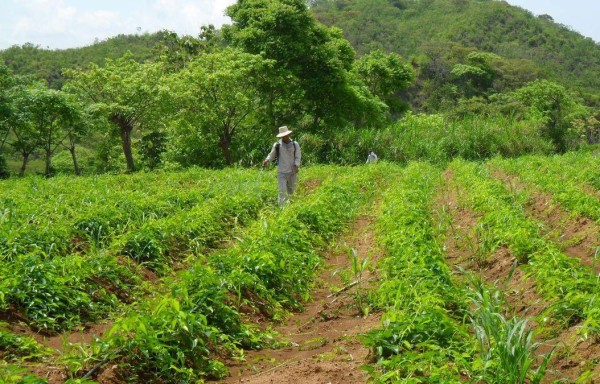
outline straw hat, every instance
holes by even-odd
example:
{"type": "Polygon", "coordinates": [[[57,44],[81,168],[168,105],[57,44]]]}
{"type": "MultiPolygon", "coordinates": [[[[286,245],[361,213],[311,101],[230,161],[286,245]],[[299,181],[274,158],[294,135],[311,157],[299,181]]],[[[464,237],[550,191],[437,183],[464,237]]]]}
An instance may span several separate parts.
{"type": "Polygon", "coordinates": [[[277,138],[281,138],[286,136],[292,133],[293,131],[290,130],[289,131],[287,126],[281,126],[283,127],[279,127],[279,134],[276,135],[277,138]]]}

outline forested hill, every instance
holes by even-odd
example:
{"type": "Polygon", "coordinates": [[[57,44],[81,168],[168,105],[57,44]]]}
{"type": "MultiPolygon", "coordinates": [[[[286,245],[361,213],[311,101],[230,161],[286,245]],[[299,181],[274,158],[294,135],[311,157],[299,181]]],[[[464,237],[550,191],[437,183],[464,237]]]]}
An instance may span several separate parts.
{"type": "MultiPolygon", "coordinates": [[[[554,22],[549,15],[535,16],[526,10],[498,0],[311,0],[311,11],[322,24],[339,27],[359,55],[378,49],[389,52],[396,52],[418,65],[425,61],[437,60],[437,64],[451,68],[454,64],[463,61],[470,48],[493,53],[512,61],[506,63],[519,73],[532,73],[531,77],[543,77],[560,83],[571,89],[594,95],[597,103],[600,86],[600,44],[573,31],[569,27],[554,22]]],[[[48,50],[32,43],[0,51],[0,58],[15,74],[32,75],[46,79],[53,88],[59,88],[62,84],[61,69],[79,67],[91,63],[102,64],[106,58],[116,59],[129,50],[135,59],[141,62],[152,58],[157,52],[157,47],[165,38],[165,31],[151,34],[135,35],[120,35],[85,47],[62,50],[48,50]]]]}
{"type": "MultiPolygon", "coordinates": [[[[316,18],[324,24],[341,28],[344,34],[359,54],[368,52],[375,48],[398,53],[408,58],[420,55],[444,55],[443,50],[451,50],[451,43],[496,54],[505,58],[525,60],[519,65],[529,65],[537,68],[541,76],[558,82],[572,89],[578,88],[597,95],[600,88],[600,44],[573,31],[569,27],[557,23],[548,15],[537,16],[519,7],[512,6],[503,1],[489,0],[317,0],[312,2],[312,11],[316,18]]],[[[452,52],[445,55],[451,61],[452,52]]]]}
{"type": "Polygon", "coordinates": [[[46,79],[51,87],[60,88],[63,82],[62,69],[67,68],[83,67],[91,63],[102,65],[106,58],[115,59],[121,57],[128,51],[133,54],[133,58],[140,62],[153,58],[156,54],[158,44],[164,39],[165,31],[151,34],[131,35],[120,35],[101,41],[85,47],[60,50],[53,50],[45,49],[33,43],[28,43],[21,46],[16,45],[0,52],[0,63],[4,62],[15,74],[24,75],[32,75],[36,77],[46,79]]]}

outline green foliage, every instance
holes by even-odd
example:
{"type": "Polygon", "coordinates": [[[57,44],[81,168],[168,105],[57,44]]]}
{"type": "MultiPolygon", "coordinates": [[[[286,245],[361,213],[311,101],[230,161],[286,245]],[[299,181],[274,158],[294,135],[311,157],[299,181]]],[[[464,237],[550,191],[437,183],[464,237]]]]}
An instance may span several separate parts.
{"type": "Polygon", "coordinates": [[[498,59],[498,56],[490,53],[472,52],[466,58],[467,64],[456,64],[453,68],[450,74],[454,81],[461,90],[463,95],[468,98],[485,94],[493,85],[496,75],[494,68],[492,66],[492,61],[498,59]]]}
{"type": "Polygon", "coordinates": [[[19,140],[25,145],[24,141],[27,140],[26,151],[42,150],[45,156],[45,175],[50,176],[52,172],[51,162],[52,156],[65,137],[70,134],[73,128],[73,123],[76,119],[79,109],[72,97],[65,93],[47,88],[45,84],[35,83],[19,92],[17,98],[13,101],[19,113],[17,129],[13,131],[19,140]]]}
{"type": "Polygon", "coordinates": [[[38,256],[30,255],[22,255],[13,260],[10,264],[2,263],[0,267],[0,273],[3,277],[2,288],[3,300],[22,309],[34,328],[50,334],[70,329],[85,322],[98,320],[101,316],[117,306],[120,297],[125,302],[130,301],[135,292],[131,289],[140,284],[139,278],[112,258],[99,258],[91,260],[83,257],[74,255],[64,258],[45,260],[38,256]]]}
{"type": "Polygon", "coordinates": [[[226,335],[222,334],[215,328],[208,325],[206,318],[203,314],[183,310],[180,302],[172,298],[166,298],[147,304],[142,308],[140,313],[131,313],[116,323],[106,337],[105,345],[110,348],[118,345],[118,353],[122,356],[121,369],[129,378],[139,381],[160,378],[169,381],[181,381],[188,382],[202,376],[220,378],[226,374],[226,367],[221,363],[212,359],[213,353],[233,348],[226,335]]]}
{"type": "MultiPolygon", "coordinates": [[[[517,194],[506,189],[501,182],[492,178],[487,169],[480,165],[466,163],[462,161],[454,161],[449,167],[462,188],[468,189],[469,193],[463,198],[468,206],[482,214],[480,221],[490,229],[489,233],[497,246],[507,245],[520,263],[527,263],[528,272],[535,278],[537,291],[553,304],[550,310],[565,326],[583,319],[584,323],[595,324],[599,313],[596,309],[598,305],[596,300],[597,292],[597,277],[591,267],[582,264],[581,260],[565,255],[557,244],[543,237],[540,233],[540,223],[528,218],[523,206],[528,199],[526,190],[517,194]]],[[[592,326],[590,330],[585,328],[581,331],[586,334],[595,332],[592,326]]]]}
{"type": "Polygon", "coordinates": [[[501,311],[498,292],[489,292],[480,282],[475,288],[471,299],[476,307],[472,312],[471,318],[479,344],[481,355],[475,365],[481,365],[484,377],[493,378],[493,382],[510,384],[515,383],[540,383],[545,375],[546,367],[553,353],[551,352],[543,356],[540,363],[534,352],[540,347],[539,343],[534,342],[534,332],[526,319],[512,318],[506,319],[501,311]],[[533,370],[533,366],[539,364],[538,369],[533,370]]]}
{"type": "Polygon", "coordinates": [[[26,43],[21,46],[13,46],[0,52],[0,58],[16,75],[31,75],[40,80],[44,80],[54,89],[60,89],[65,81],[62,71],[66,68],[82,68],[92,63],[103,65],[106,59],[117,59],[130,51],[136,61],[143,62],[155,57],[155,51],[169,33],[163,31],[152,34],[134,35],[127,35],[121,34],[102,41],[96,41],[86,47],[61,50],[52,50],[41,47],[33,42],[26,43]]]}
{"type": "Polygon", "coordinates": [[[440,115],[413,114],[408,112],[401,120],[382,129],[376,130],[349,128],[338,130],[322,136],[312,135],[305,135],[299,140],[307,161],[343,164],[361,164],[366,160],[368,152],[372,149],[380,158],[390,161],[404,163],[414,160],[423,160],[441,164],[447,163],[456,157],[473,160],[481,160],[500,154],[509,158],[530,153],[552,153],[552,144],[542,136],[538,124],[500,115],[481,117],[471,115],[460,118],[450,119],[440,115]]]}
{"type": "MultiPolygon", "coordinates": [[[[82,175],[88,175],[93,173],[103,171],[100,169],[96,170],[95,165],[97,153],[93,149],[82,146],[76,147],[76,152],[79,174],[82,175]]],[[[52,168],[55,174],[63,174],[67,175],[71,174],[75,174],[72,154],[67,150],[57,150],[56,154],[52,158],[52,168]]]]}
{"type": "Polygon", "coordinates": [[[132,151],[132,135],[135,129],[160,122],[171,106],[166,98],[167,92],[161,90],[160,79],[163,74],[164,68],[158,64],[139,64],[129,55],[115,60],[106,60],[104,67],[100,67],[92,64],[88,70],[72,70],[64,72],[69,81],[65,89],[90,105],[90,109],[107,122],[111,123],[118,133],[122,141],[124,154],[127,162],[127,170],[131,172],[135,170],[135,166],[132,151]]]}
{"type": "Polygon", "coordinates": [[[369,370],[374,381],[381,383],[460,382],[461,372],[468,371],[472,352],[466,325],[461,322],[466,306],[465,299],[458,288],[452,284],[449,271],[441,248],[435,238],[429,216],[428,207],[435,187],[439,181],[439,170],[423,163],[410,163],[406,170],[387,176],[394,178],[395,186],[386,193],[384,198],[383,215],[378,219],[380,241],[386,250],[386,257],[381,263],[382,281],[374,302],[385,310],[382,329],[371,331],[365,336],[364,341],[377,359],[377,366],[369,370]]]}
{"type": "Polygon", "coordinates": [[[533,119],[538,119],[542,121],[543,125],[542,133],[547,137],[552,140],[557,150],[561,153],[570,148],[569,144],[578,141],[573,139],[573,135],[577,140],[577,132],[573,129],[571,123],[574,118],[585,115],[585,108],[577,103],[567,92],[563,86],[547,81],[539,80],[531,83],[526,86],[515,91],[514,96],[515,97],[529,107],[533,119]]]}
{"type": "Polygon", "coordinates": [[[167,138],[165,133],[160,131],[154,131],[143,136],[140,142],[140,147],[139,151],[143,164],[150,169],[155,169],[159,167],[161,163],[161,156],[166,150],[166,146],[167,138]]]}
{"type": "MultiPolygon", "coordinates": [[[[435,73],[422,73],[419,78],[434,80],[447,75],[456,62],[449,57],[443,58],[443,52],[454,44],[496,54],[512,61],[510,66],[502,65],[506,72],[505,80],[517,80],[514,74],[539,73],[543,77],[595,96],[600,86],[598,60],[600,53],[597,43],[545,17],[535,17],[529,12],[504,2],[492,1],[477,1],[433,0],[429,1],[379,0],[338,0],[334,1],[316,1],[311,10],[317,19],[327,25],[334,25],[344,30],[344,35],[360,55],[370,52],[374,48],[397,53],[404,57],[421,57],[425,55],[431,60],[428,69],[435,73]]],[[[529,77],[522,85],[533,78],[529,77]]]]}
{"type": "MultiPolygon", "coordinates": [[[[219,356],[240,356],[240,347],[257,348],[269,342],[270,336],[254,327],[244,324],[242,312],[256,311],[279,320],[286,309],[297,308],[308,298],[320,261],[315,250],[322,246],[354,216],[380,182],[387,166],[383,164],[363,170],[354,170],[345,175],[338,175],[323,183],[317,190],[277,212],[265,214],[264,219],[254,222],[241,236],[242,240],[229,248],[215,253],[194,263],[191,268],[166,282],[172,290],[155,299],[144,301],[118,321],[104,338],[95,343],[94,359],[119,361],[120,373],[136,380],[150,378],[168,381],[190,381],[208,377],[221,377],[227,373],[224,365],[217,360],[219,356]]],[[[237,206],[231,209],[241,214],[247,207],[237,206]]],[[[327,172],[316,171],[320,178],[327,172]]],[[[240,215],[240,220],[247,220],[240,215]]]]}
{"type": "Polygon", "coordinates": [[[15,334],[6,328],[7,324],[0,322],[0,358],[4,361],[35,361],[52,354],[54,351],[41,345],[31,337],[15,334]]]}
{"type": "Polygon", "coordinates": [[[28,374],[28,370],[15,365],[6,364],[3,361],[0,365],[0,379],[2,383],[11,384],[46,384],[49,382],[45,379],[43,379],[29,373],[28,374]]]}
{"type": "Polygon", "coordinates": [[[600,166],[598,156],[574,152],[563,155],[556,155],[551,157],[533,156],[526,156],[515,159],[507,160],[495,159],[492,164],[499,167],[505,171],[515,175],[521,180],[550,194],[556,202],[573,213],[600,222],[600,202],[588,191],[593,188],[598,189],[600,179],[597,171],[600,166]]]}
{"type": "MultiPolygon", "coordinates": [[[[262,55],[264,58],[275,61],[276,76],[283,76],[288,84],[299,88],[302,93],[299,98],[287,101],[294,103],[287,110],[292,114],[282,117],[277,122],[285,121],[289,124],[298,122],[312,131],[321,131],[330,126],[339,126],[346,122],[364,119],[373,104],[373,96],[358,89],[349,75],[354,58],[354,51],[349,43],[344,39],[340,30],[335,28],[328,28],[316,22],[303,0],[251,0],[234,4],[228,8],[227,13],[233,20],[233,25],[224,29],[224,34],[227,41],[249,53],[262,55]],[[353,115],[347,116],[351,110],[353,115]]],[[[286,93],[271,89],[268,97],[271,102],[284,98],[286,93]]]]}
{"type": "MultiPolygon", "coordinates": [[[[205,54],[190,64],[174,78],[173,86],[176,90],[182,118],[189,123],[182,126],[185,130],[191,126],[197,127],[198,132],[192,132],[192,138],[212,138],[211,146],[220,148],[225,164],[230,165],[235,161],[242,158],[242,154],[233,154],[231,148],[238,136],[244,137],[261,136],[256,133],[258,129],[253,125],[256,121],[255,112],[260,104],[259,90],[267,80],[269,72],[273,65],[273,61],[264,59],[259,55],[248,54],[234,49],[226,49],[218,52],[205,54]]],[[[188,142],[188,136],[181,135],[176,126],[173,135],[185,138],[185,142],[178,144],[185,147],[196,145],[196,141],[188,142]]]]}
{"type": "Polygon", "coordinates": [[[382,51],[375,50],[357,60],[354,64],[354,70],[361,79],[369,88],[372,94],[385,101],[389,108],[391,113],[396,114],[402,112],[405,108],[398,96],[399,92],[406,90],[414,79],[414,73],[411,67],[404,63],[402,59],[399,55],[393,53],[385,55],[382,51]]]}

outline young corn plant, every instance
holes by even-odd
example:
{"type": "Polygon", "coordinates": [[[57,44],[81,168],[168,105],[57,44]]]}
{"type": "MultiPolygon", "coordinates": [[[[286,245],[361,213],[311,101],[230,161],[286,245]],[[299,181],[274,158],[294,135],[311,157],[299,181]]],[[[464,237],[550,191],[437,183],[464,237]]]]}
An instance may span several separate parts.
{"type": "Polygon", "coordinates": [[[470,318],[480,347],[480,357],[476,365],[482,370],[481,379],[486,382],[502,384],[522,384],[526,383],[537,384],[544,378],[547,365],[551,357],[552,351],[541,357],[541,362],[536,370],[534,366],[539,360],[535,353],[540,345],[534,341],[534,332],[527,319],[521,319],[516,317],[506,318],[501,312],[501,299],[498,291],[492,292],[486,289],[482,283],[477,283],[471,298],[475,308],[471,313],[470,318]]]}
{"type": "Polygon", "coordinates": [[[350,253],[352,270],[355,279],[356,287],[353,295],[353,304],[356,308],[363,316],[367,316],[369,312],[369,302],[367,292],[363,289],[364,285],[363,276],[369,265],[370,260],[369,256],[366,256],[361,260],[356,249],[352,248],[350,253]]]}

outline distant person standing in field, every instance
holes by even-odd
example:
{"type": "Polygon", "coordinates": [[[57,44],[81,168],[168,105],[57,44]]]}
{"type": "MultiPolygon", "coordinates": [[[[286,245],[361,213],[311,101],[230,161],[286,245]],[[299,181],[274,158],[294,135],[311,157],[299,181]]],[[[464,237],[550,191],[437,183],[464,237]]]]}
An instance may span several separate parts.
{"type": "Polygon", "coordinates": [[[263,167],[267,166],[270,162],[277,160],[278,172],[277,179],[279,192],[278,199],[279,206],[282,207],[285,203],[293,194],[295,190],[297,181],[297,176],[299,171],[301,159],[301,152],[299,144],[290,137],[292,131],[286,126],[279,127],[279,132],[276,137],[281,139],[274,143],[270,152],[267,157],[263,162],[263,167]]]}
{"type": "Polygon", "coordinates": [[[366,163],[367,164],[375,163],[378,161],[378,157],[377,156],[373,151],[369,151],[368,157],[366,163]]]}

